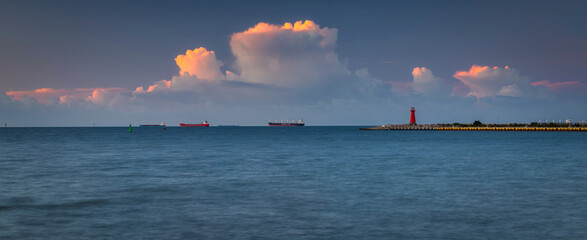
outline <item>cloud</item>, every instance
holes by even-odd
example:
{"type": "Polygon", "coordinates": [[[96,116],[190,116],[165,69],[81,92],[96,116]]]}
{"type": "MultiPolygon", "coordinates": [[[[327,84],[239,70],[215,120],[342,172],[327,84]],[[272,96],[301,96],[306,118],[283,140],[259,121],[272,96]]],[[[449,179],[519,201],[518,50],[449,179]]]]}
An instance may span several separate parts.
{"type": "MultiPolygon", "coordinates": [[[[579,116],[584,116],[585,104],[573,104],[574,98],[567,104],[557,99],[542,98],[554,92],[566,92],[585,85],[577,81],[568,82],[530,81],[529,77],[523,76],[515,69],[507,67],[472,66],[468,71],[458,71],[452,76],[456,79],[435,76],[428,67],[411,68],[412,78],[399,81],[388,79],[384,82],[372,76],[367,68],[351,70],[344,61],[340,60],[336,50],[338,38],[338,29],[323,27],[312,21],[307,20],[292,23],[274,24],[261,22],[247,29],[231,34],[229,45],[235,60],[221,61],[213,50],[199,47],[183,51],[175,57],[178,73],[166,79],[151,79],[149,84],[128,89],[120,88],[86,88],[62,89],[44,88],[28,91],[9,91],[4,94],[0,91],[0,111],[9,123],[28,125],[89,125],[96,122],[100,125],[120,125],[143,122],[157,123],[163,121],[177,124],[180,120],[195,121],[209,120],[214,124],[264,125],[268,119],[294,119],[305,118],[310,125],[327,124],[361,124],[404,123],[409,120],[409,105],[418,108],[418,119],[424,123],[483,120],[495,121],[496,114],[523,121],[533,120],[543,116],[545,109],[558,115],[573,111],[579,116]],[[391,83],[391,88],[384,83],[391,83]]],[[[383,61],[384,64],[394,64],[403,60],[383,61]]],[[[407,75],[411,70],[407,69],[402,72],[407,75]]]]}
{"type": "Polygon", "coordinates": [[[91,95],[87,96],[85,99],[86,101],[91,102],[97,105],[111,105],[113,100],[118,97],[120,93],[125,92],[128,90],[122,88],[110,89],[97,88],[92,91],[91,95]]]}
{"type": "Polygon", "coordinates": [[[239,80],[238,76],[230,71],[226,71],[226,75],[221,72],[221,67],[224,65],[223,62],[217,59],[214,51],[210,51],[203,47],[192,50],[187,50],[185,54],[179,54],[175,59],[175,61],[180,70],[178,76],[174,76],[169,80],[159,80],[146,87],[141,86],[137,87],[133,93],[138,94],[143,94],[160,91],[196,91],[202,85],[199,83],[219,81],[227,79],[234,80],[239,80]]]}
{"type": "Polygon", "coordinates": [[[407,81],[390,81],[393,91],[401,94],[405,96],[413,95],[414,94],[419,96],[432,97],[444,97],[449,96],[451,91],[449,86],[444,80],[433,75],[432,71],[425,67],[415,67],[412,71],[413,80],[409,82],[407,81]]]}
{"type": "MultiPolygon", "coordinates": [[[[71,109],[68,116],[74,115],[74,111],[87,112],[91,110],[107,112],[110,116],[145,119],[155,122],[161,122],[161,116],[171,116],[175,119],[190,120],[184,116],[197,119],[203,116],[208,120],[234,119],[236,113],[239,119],[248,119],[250,125],[283,116],[288,119],[313,116],[323,123],[342,123],[352,120],[362,124],[381,123],[379,120],[372,122],[374,118],[387,119],[392,111],[406,111],[405,106],[416,106],[424,118],[432,119],[456,105],[469,112],[484,105],[494,105],[511,106],[536,103],[534,98],[548,95],[550,90],[561,92],[567,88],[579,86],[578,82],[552,82],[546,81],[532,82],[513,68],[480,66],[474,65],[467,71],[458,71],[448,80],[435,76],[429,68],[417,67],[412,69],[412,79],[408,81],[382,81],[372,76],[367,68],[352,70],[339,59],[336,49],[338,29],[323,27],[312,21],[307,20],[279,25],[261,22],[250,28],[230,35],[230,46],[235,62],[226,66],[216,55],[214,51],[201,47],[188,50],[174,58],[179,70],[175,76],[132,89],[116,88],[60,89],[42,88],[30,91],[7,91],[2,100],[5,109],[33,108],[40,109],[71,109]],[[391,88],[384,83],[391,83],[391,88]]],[[[85,122],[101,117],[93,114],[91,118],[83,116],[85,122]]],[[[486,111],[478,110],[475,117],[485,116],[486,111]]],[[[402,115],[397,117],[397,121],[405,121],[402,115]]]]}
{"type": "Polygon", "coordinates": [[[141,86],[137,87],[133,92],[135,94],[145,94],[162,91],[181,92],[187,92],[200,93],[205,92],[207,87],[219,85],[221,81],[243,81],[240,76],[230,71],[226,71],[222,74],[221,67],[224,65],[223,62],[217,59],[214,51],[208,50],[203,47],[192,50],[187,50],[185,54],[178,55],[175,59],[176,63],[179,68],[179,75],[173,77],[169,80],[159,80],[150,85],[145,87],[141,86]]]}
{"type": "Polygon", "coordinates": [[[566,92],[570,92],[578,88],[583,88],[587,85],[578,81],[554,82],[551,82],[547,80],[543,80],[545,81],[541,81],[533,82],[530,84],[533,86],[544,86],[554,92],[562,93],[566,92]]]}
{"type": "Polygon", "coordinates": [[[333,99],[371,99],[389,94],[390,90],[381,87],[383,82],[373,77],[366,68],[352,71],[340,61],[335,50],[339,30],[332,28],[322,27],[312,21],[307,20],[278,25],[261,22],[246,30],[231,35],[230,44],[231,50],[236,60],[230,70],[224,69],[224,63],[218,59],[214,51],[201,47],[187,50],[184,54],[179,54],[175,59],[179,71],[177,75],[167,79],[159,80],[144,86],[139,86],[132,90],[117,88],[67,89],[44,88],[31,91],[12,91],[5,93],[15,100],[24,101],[29,97],[42,104],[53,104],[76,105],[90,104],[111,107],[116,106],[128,109],[148,109],[143,106],[166,106],[171,102],[187,105],[218,104],[237,106],[245,104],[285,104],[289,105],[312,104],[319,102],[328,102],[333,99]]]}
{"type": "Polygon", "coordinates": [[[518,97],[522,96],[522,92],[521,91],[517,85],[508,85],[503,87],[497,92],[497,94],[495,95],[501,96],[514,97],[518,97]]]}
{"type": "Polygon", "coordinates": [[[69,104],[89,102],[103,104],[107,104],[107,95],[116,94],[126,91],[124,88],[90,88],[86,89],[82,88],[72,89],[63,89],[41,88],[29,91],[8,91],[4,93],[13,99],[21,102],[26,100],[27,98],[32,99],[38,103],[43,104],[69,104]]]}
{"type": "Polygon", "coordinates": [[[241,73],[241,78],[247,82],[289,87],[311,87],[317,84],[347,77],[352,73],[339,60],[335,50],[338,30],[322,27],[312,21],[307,20],[303,22],[286,23],[281,26],[261,22],[246,31],[233,34],[230,41],[230,45],[232,52],[236,58],[236,67],[241,73]]]}
{"type": "Polygon", "coordinates": [[[400,94],[407,95],[411,94],[412,90],[412,82],[402,81],[389,81],[388,83],[390,84],[393,91],[400,94]]]}
{"type": "Polygon", "coordinates": [[[450,90],[447,85],[443,81],[443,80],[433,75],[431,70],[424,67],[417,67],[412,70],[413,81],[411,87],[415,93],[427,96],[445,96],[449,94],[450,90]]]}
{"type": "Polygon", "coordinates": [[[195,75],[199,79],[211,81],[226,78],[219,69],[224,65],[223,62],[217,59],[214,51],[208,51],[205,47],[201,47],[193,50],[187,50],[185,55],[179,54],[175,59],[176,64],[180,69],[179,74],[182,75],[186,74],[191,75],[195,75]]]}
{"type": "MultiPolygon", "coordinates": [[[[134,92],[137,93],[144,93],[153,92],[157,90],[165,90],[171,88],[171,81],[169,80],[160,80],[145,88],[141,86],[137,87],[134,92]]],[[[186,77],[189,77],[189,75],[186,75],[186,77]]]]}
{"type": "Polygon", "coordinates": [[[248,102],[267,102],[277,104],[287,102],[292,104],[309,103],[337,98],[359,98],[374,94],[382,94],[378,87],[383,82],[371,76],[367,69],[361,69],[353,72],[340,62],[336,52],[337,30],[322,27],[311,21],[307,20],[277,25],[261,22],[244,31],[231,34],[230,46],[236,60],[234,66],[235,71],[222,71],[223,63],[217,59],[214,52],[202,47],[187,51],[185,55],[181,54],[176,57],[176,62],[180,70],[178,76],[174,76],[169,80],[159,80],[148,86],[138,86],[132,94],[145,100],[149,95],[164,92],[175,92],[174,96],[165,95],[172,99],[195,102],[202,101],[229,104],[240,104],[248,102]]]}
{"type": "Polygon", "coordinates": [[[494,67],[473,65],[468,71],[457,71],[453,76],[469,88],[468,96],[474,96],[479,99],[482,98],[496,96],[519,97],[539,97],[538,91],[540,91],[530,84],[528,77],[520,75],[517,69],[506,66],[502,68],[500,67],[494,67]]]}

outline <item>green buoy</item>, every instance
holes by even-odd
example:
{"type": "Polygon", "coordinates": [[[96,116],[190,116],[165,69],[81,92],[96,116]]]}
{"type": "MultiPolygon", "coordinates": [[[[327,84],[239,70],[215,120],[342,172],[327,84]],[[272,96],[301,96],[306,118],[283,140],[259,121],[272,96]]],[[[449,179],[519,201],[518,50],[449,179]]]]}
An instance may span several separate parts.
{"type": "Polygon", "coordinates": [[[132,132],[132,126],[133,125],[129,124],[129,132],[132,132]]]}

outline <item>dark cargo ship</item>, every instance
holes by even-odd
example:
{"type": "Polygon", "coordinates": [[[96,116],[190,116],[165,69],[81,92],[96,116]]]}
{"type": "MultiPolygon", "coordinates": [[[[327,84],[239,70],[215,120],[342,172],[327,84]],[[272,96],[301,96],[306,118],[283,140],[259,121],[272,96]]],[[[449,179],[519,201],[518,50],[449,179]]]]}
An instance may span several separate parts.
{"type": "Polygon", "coordinates": [[[166,126],[166,124],[164,123],[160,123],[162,124],[141,124],[140,127],[161,127],[165,128],[166,126]]]}
{"type": "Polygon", "coordinates": [[[268,123],[268,126],[305,126],[305,122],[304,124],[303,120],[299,120],[297,122],[291,121],[292,122],[287,121],[285,122],[282,121],[278,122],[277,121],[271,122],[268,123]]]}
{"type": "Polygon", "coordinates": [[[179,123],[180,127],[208,127],[210,126],[208,122],[206,121],[205,121],[201,123],[179,123]]]}

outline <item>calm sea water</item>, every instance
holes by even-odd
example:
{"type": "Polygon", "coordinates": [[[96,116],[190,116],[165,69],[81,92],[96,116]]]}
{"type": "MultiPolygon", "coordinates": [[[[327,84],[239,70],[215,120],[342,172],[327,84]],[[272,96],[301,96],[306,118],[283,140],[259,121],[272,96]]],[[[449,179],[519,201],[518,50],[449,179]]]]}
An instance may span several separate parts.
{"type": "Polygon", "coordinates": [[[136,128],[130,134],[127,128],[16,128],[0,129],[0,239],[90,239],[103,238],[126,239],[585,239],[587,232],[587,133],[563,132],[449,132],[419,131],[359,131],[357,127],[272,127],[148,128],[136,128]]]}

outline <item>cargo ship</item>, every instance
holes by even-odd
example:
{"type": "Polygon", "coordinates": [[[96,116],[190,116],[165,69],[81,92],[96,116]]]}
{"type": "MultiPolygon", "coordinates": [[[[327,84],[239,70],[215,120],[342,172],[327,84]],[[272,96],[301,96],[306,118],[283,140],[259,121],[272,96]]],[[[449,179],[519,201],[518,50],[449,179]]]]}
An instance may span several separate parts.
{"type": "Polygon", "coordinates": [[[299,120],[296,122],[292,120],[291,122],[286,120],[286,122],[283,122],[283,120],[279,122],[275,121],[271,122],[268,122],[268,126],[305,126],[305,123],[303,122],[303,118],[302,120],[299,120]]]}
{"type": "Polygon", "coordinates": [[[165,123],[162,123],[158,124],[141,124],[140,127],[161,127],[165,128],[166,126],[166,124],[165,123]]]}
{"type": "Polygon", "coordinates": [[[180,123],[179,126],[182,127],[208,127],[210,126],[208,122],[206,121],[205,121],[201,123],[180,123]]]}

